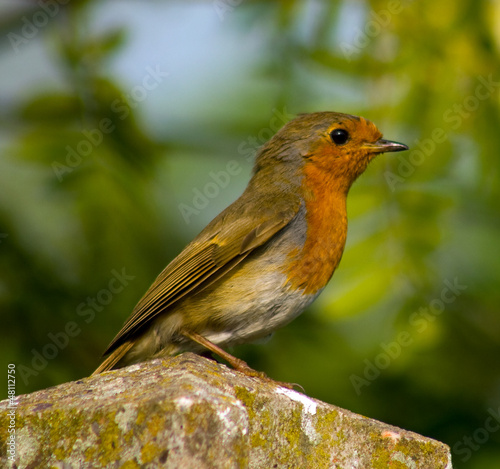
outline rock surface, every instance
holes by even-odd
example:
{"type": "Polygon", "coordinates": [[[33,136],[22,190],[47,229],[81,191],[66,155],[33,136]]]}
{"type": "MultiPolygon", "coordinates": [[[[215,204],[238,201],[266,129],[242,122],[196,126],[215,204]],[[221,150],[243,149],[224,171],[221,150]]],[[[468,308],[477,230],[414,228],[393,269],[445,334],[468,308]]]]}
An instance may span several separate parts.
{"type": "Polygon", "coordinates": [[[285,468],[365,468],[452,469],[449,448],[444,444],[319,401],[269,382],[245,376],[211,360],[192,354],[184,354],[167,360],[156,360],[18,397],[16,412],[16,453],[14,462],[8,459],[7,446],[9,415],[9,400],[0,402],[0,466],[24,468],[46,467],[71,468],[109,467],[132,468],[285,468]]]}

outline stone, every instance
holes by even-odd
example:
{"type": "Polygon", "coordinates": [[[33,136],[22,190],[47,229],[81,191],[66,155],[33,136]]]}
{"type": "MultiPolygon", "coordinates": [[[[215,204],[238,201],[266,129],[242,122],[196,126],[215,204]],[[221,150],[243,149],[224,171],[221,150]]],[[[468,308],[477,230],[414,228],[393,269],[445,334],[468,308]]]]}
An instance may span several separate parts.
{"type": "Polygon", "coordinates": [[[0,466],[21,468],[54,467],[63,469],[82,468],[206,468],[365,468],[452,469],[449,448],[443,443],[356,414],[312,398],[269,381],[248,377],[221,364],[194,354],[186,353],[172,358],[155,360],[101,374],[18,397],[15,409],[15,456],[9,461],[8,430],[12,408],[7,400],[0,402],[0,466]]]}

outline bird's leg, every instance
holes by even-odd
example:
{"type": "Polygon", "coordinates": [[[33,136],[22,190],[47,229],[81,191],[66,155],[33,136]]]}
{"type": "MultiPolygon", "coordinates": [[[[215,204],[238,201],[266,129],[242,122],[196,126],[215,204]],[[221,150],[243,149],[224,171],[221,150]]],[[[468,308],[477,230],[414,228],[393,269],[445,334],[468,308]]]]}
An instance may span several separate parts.
{"type": "Polygon", "coordinates": [[[244,361],[230,354],[212,342],[200,335],[193,332],[183,331],[182,334],[186,337],[201,345],[207,349],[225,360],[235,369],[249,376],[256,377],[265,378],[267,377],[264,372],[259,372],[253,369],[244,361]]]}
{"type": "Polygon", "coordinates": [[[293,384],[280,382],[273,380],[267,376],[264,372],[260,372],[253,369],[244,361],[230,354],[212,342],[197,333],[187,331],[183,331],[181,334],[199,344],[225,360],[235,369],[250,377],[257,377],[264,380],[269,381],[293,390],[293,384]]]}

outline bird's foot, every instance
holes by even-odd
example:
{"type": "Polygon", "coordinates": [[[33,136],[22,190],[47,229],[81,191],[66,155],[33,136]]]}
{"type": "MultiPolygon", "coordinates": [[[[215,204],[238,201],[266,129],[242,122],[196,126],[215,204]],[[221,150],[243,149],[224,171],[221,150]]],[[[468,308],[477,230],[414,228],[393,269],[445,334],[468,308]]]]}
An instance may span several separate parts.
{"type": "Polygon", "coordinates": [[[269,377],[263,372],[257,371],[252,368],[245,362],[235,357],[232,357],[237,361],[229,364],[236,370],[250,377],[254,377],[262,380],[268,383],[292,389],[296,386],[300,386],[296,384],[277,381],[269,377]]]}
{"type": "Polygon", "coordinates": [[[236,370],[250,377],[257,378],[269,383],[287,388],[292,390],[296,386],[300,388],[304,393],[304,389],[300,385],[293,383],[289,383],[277,381],[269,377],[265,373],[253,369],[244,361],[230,354],[218,346],[202,336],[196,333],[185,331],[184,330],[183,335],[205,347],[207,349],[225,360],[236,370]]]}

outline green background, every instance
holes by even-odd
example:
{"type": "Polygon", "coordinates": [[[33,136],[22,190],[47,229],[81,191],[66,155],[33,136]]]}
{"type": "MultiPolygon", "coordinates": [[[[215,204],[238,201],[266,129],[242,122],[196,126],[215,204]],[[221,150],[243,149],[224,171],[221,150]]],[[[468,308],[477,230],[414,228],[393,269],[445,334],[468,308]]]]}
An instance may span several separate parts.
{"type": "MultiPolygon", "coordinates": [[[[102,352],[157,274],[206,223],[240,194],[250,176],[253,152],[285,121],[300,112],[331,110],[365,116],[377,124],[386,138],[408,143],[412,151],[379,156],[351,189],[348,202],[349,234],[344,257],[330,284],[311,308],[265,344],[240,346],[231,352],[278,380],[300,383],[309,395],[450,444],[455,468],[496,468],[500,460],[499,172],[500,142],[500,2],[464,0],[380,1],[306,1],[112,2],[72,1],[69,6],[55,0],[45,4],[5,2],[0,11],[0,308],[4,326],[0,343],[1,369],[16,363],[18,395],[89,375],[98,364],[102,352]],[[126,273],[124,289],[117,290],[113,272],[126,273]],[[234,174],[222,177],[229,164],[234,174]]],[[[6,378],[1,396],[8,395],[6,378]]]]}

